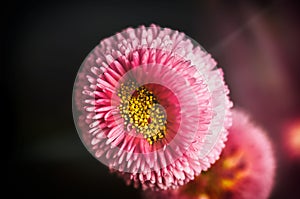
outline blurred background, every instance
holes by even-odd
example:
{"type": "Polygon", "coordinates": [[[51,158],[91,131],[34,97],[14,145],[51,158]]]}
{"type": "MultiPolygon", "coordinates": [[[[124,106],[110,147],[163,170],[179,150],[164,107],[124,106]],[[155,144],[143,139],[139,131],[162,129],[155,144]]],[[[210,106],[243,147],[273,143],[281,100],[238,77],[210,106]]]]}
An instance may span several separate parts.
{"type": "Polygon", "coordinates": [[[124,182],[114,175],[109,174],[108,169],[89,154],[81,142],[74,125],[72,115],[72,89],[76,74],[82,62],[87,55],[103,38],[108,37],[129,26],[148,25],[152,23],[182,31],[197,41],[214,57],[225,72],[225,79],[231,91],[230,95],[236,106],[244,109],[250,113],[255,121],[267,131],[274,145],[277,162],[275,186],[270,199],[289,198],[300,198],[300,65],[299,47],[300,43],[300,11],[296,2],[279,0],[269,1],[144,1],[16,1],[12,0],[3,8],[6,12],[2,17],[1,48],[3,48],[1,68],[2,93],[1,95],[3,123],[1,132],[4,136],[1,147],[7,167],[4,171],[6,185],[11,188],[10,194],[19,194],[32,197],[51,196],[57,198],[69,197],[126,198],[140,198],[139,190],[126,186],[124,182]]]}

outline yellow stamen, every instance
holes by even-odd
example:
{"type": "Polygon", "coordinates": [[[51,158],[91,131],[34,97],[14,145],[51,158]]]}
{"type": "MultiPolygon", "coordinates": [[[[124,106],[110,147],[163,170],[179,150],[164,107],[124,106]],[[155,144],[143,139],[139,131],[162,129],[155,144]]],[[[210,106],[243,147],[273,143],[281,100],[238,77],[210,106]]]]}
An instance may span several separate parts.
{"type": "Polygon", "coordinates": [[[161,106],[159,106],[157,98],[153,94],[153,93],[143,86],[137,88],[137,84],[133,81],[128,81],[126,84],[122,83],[117,95],[120,97],[120,101],[121,103],[118,108],[120,110],[121,116],[124,120],[125,130],[127,125],[131,123],[130,127],[143,135],[150,145],[164,138],[166,134],[166,125],[167,121],[163,110],[161,110],[161,106]]]}

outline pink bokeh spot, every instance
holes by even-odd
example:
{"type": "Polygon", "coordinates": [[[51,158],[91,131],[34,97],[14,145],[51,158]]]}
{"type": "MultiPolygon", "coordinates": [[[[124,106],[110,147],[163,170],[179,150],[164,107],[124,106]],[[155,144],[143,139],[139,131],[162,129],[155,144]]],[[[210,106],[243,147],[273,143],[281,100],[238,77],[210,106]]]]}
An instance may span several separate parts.
{"type": "Polygon", "coordinates": [[[296,118],[291,120],[285,124],[282,133],[282,140],[283,146],[285,150],[284,150],[289,158],[294,159],[299,159],[300,157],[300,118],[296,118]]]}

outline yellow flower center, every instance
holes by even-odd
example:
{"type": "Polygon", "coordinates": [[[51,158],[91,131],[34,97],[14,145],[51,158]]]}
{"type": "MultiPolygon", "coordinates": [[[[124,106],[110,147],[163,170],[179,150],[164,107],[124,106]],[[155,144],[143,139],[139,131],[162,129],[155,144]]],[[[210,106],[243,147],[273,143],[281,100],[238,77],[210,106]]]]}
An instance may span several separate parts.
{"type": "Polygon", "coordinates": [[[118,92],[119,97],[121,102],[118,108],[120,110],[121,116],[124,120],[125,129],[136,129],[136,132],[141,133],[146,140],[151,144],[165,137],[166,133],[166,116],[163,107],[159,104],[157,99],[155,95],[144,86],[138,87],[136,82],[132,81],[127,81],[126,83],[122,83],[118,92]]]}

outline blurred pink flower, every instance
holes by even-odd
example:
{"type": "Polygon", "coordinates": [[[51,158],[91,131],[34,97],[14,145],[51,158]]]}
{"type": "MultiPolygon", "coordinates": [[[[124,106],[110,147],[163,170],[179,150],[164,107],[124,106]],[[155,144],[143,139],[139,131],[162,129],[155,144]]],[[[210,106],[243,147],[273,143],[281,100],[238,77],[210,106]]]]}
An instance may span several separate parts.
{"type": "Polygon", "coordinates": [[[244,113],[238,110],[233,110],[233,124],[229,131],[228,140],[220,158],[207,172],[204,172],[194,180],[176,190],[160,191],[155,192],[151,191],[147,191],[143,193],[145,198],[158,199],[166,199],[170,198],[175,199],[220,199],[224,198],[237,199],[266,199],[270,194],[274,182],[275,166],[274,156],[271,144],[262,129],[254,125],[244,113]]]}
{"type": "Polygon", "coordinates": [[[148,28],[142,26],[136,29],[129,28],[109,38],[103,40],[86,58],[78,74],[74,89],[73,113],[78,132],[89,151],[100,161],[125,178],[128,183],[133,182],[135,186],[141,185],[143,189],[162,189],[175,188],[186,183],[191,180],[203,170],[207,169],[218,159],[227,136],[227,130],[231,124],[231,115],[229,110],[232,105],[227,95],[229,91],[223,80],[223,73],[221,69],[216,69],[216,61],[195,42],[182,33],[166,28],[162,29],[155,24],[148,28]]]}

